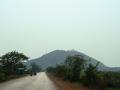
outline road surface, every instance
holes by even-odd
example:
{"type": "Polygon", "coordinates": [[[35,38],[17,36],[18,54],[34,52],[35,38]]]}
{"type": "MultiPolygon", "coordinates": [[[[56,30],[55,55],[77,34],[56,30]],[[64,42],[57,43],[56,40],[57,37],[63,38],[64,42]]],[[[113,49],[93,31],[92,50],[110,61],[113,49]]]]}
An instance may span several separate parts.
{"type": "Polygon", "coordinates": [[[48,78],[45,72],[42,72],[40,73],[36,76],[31,76],[33,77],[29,76],[25,77],[17,79],[16,79],[3,83],[0,84],[0,90],[57,90],[56,86],[54,85],[52,81],[48,78]]]}

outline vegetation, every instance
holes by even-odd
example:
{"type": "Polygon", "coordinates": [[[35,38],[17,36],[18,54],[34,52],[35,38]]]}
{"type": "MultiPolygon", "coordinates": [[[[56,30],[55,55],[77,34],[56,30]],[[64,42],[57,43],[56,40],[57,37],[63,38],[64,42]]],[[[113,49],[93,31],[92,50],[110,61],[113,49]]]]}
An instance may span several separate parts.
{"type": "Polygon", "coordinates": [[[80,80],[80,73],[84,66],[83,62],[85,61],[78,56],[76,56],[72,57],[74,56],[69,56],[65,61],[64,65],[66,70],[65,77],[65,79],[67,79],[71,81],[76,81],[80,80]]]}
{"type": "Polygon", "coordinates": [[[11,76],[17,75],[18,74],[18,70],[25,70],[25,66],[26,67],[23,63],[23,61],[29,60],[27,59],[29,58],[22,53],[19,53],[15,51],[13,51],[8,53],[7,53],[4,55],[0,57],[0,81],[3,81],[7,79],[11,76]]]}
{"type": "MultiPolygon", "coordinates": [[[[98,62],[95,66],[91,64],[87,65],[86,66],[86,61],[81,57],[78,55],[74,55],[76,56],[71,56],[67,57],[63,64],[56,65],[56,67],[50,67],[46,70],[49,72],[57,76],[69,81],[74,82],[79,82],[91,88],[93,89],[91,90],[120,90],[120,72],[106,72],[98,71],[98,67],[99,63],[98,62]]],[[[12,75],[13,77],[17,75],[25,74],[26,66],[22,63],[27,60],[28,60],[28,57],[22,53],[19,53],[15,51],[14,51],[7,53],[0,57],[0,82],[9,79],[12,75]]],[[[33,74],[35,75],[36,73],[41,71],[41,68],[36,63],[32,63],[31,65],[31,69],[29,70],[29,74],[33,74]]]]}
{"type": "MultiPolygon", "coordinates": [[[[64,63],[56,66],[57,67],[50,67],[46,70],[51,73],[52,73],[57,76],[63,78],[64,80],[68,80],[74,82],[78,82],[82,83],[87,86],[91,88],[93,89],[91,90],[106,90],[106,89],[107,87],[114,88],[120,88],[120,73],[116,72],[104,72],[98,71],[97,66],[98,68],[99,63],[98,62],[95,66],[91,64],[89,65],[85,65],[85,63],[86,61],[81,58],[81,57],[77,55],[78,56],[71,56],[67,57],[64,63]]],[[[107,89],[108,90],[119,90],[117,89],[107,89]]]]}
{"type": "Polygon", "coordinates": [[[62,77],[66,80],[75,81],[79,81],[80,79],[80,73],[82,70],[84,66],[83,62],[85,61],[78,56],[76,56],[72,57],[74,56],[70,56],[68,57],[67,57],[64,63],[65,64],[57,65],[55,68],[51,67],[50,67],[46,70],[49,72],[51,72],[58,76],[62,77]]]}
{"type": "Polygon", "coordinates": [[[0,81],[6,80],[5,79],[5,75],[6,77],[5,72],[6,71],[4,71],[2,66],[0,66],[0,81]]]}
{"type": "Polygon", "coordinates": [[[97,65],[95,66],[94,67],[91,63],[84,72],[85,74],[82,78],[85,85],[90,85],[88,84],[93,85],[97,84],[97,81],[99,77],[98,76],[97,65]]]}

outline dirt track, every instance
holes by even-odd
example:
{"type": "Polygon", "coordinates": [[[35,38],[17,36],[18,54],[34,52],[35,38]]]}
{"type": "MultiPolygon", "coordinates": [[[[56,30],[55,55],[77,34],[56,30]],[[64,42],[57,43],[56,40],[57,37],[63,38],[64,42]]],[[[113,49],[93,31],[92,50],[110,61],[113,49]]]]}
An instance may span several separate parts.
{"type": "Polygon", "coordinates": [[[0,90],[57,90],[56,86],[54,85],[52,81],[48,78],[45,72],[42,72],[40,73],[36,76],[31,76],[33,77],[29,76],[25,77],[13,80],[0,84],[0,90]]]}

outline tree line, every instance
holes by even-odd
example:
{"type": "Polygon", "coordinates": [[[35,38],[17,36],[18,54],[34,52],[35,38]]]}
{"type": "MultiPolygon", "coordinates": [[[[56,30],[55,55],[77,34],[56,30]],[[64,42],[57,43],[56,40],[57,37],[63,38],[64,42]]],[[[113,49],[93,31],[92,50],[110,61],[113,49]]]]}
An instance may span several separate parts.
{"type": "Polygon", "coordinates": [[[32,63],[31,66],[31,68],[27,69],[27,67],[25,63],[28,61],[29,57],[22,53],[20,53],[16,51],[11,51],[13,52],[9,52],[4,55],[3,54],[0,58],[0,81],[3,81],[16,77],[27,74],[33,74],[33,71],[35,73],[40,71],[41,70],[37,64],[36,63],[32,63]]]}
{"type": "Polygon", "coordinates": [[[55,67],[49,67],[47,70],[47,72],[51,73],[56,76],[60,77],[65,80],[68,80],[72,82],[77,82],[82,83],[82,84],[91,88],[93,89],[91,90],[105,90],[105,88],[110,87],[114,87],[112,88],[119,87],[120,87],[120,73],[118,72],[114,73],[116,72],[103,72],[98,70],[98,67],[99,63],[98,63],[95,65],[90,64],[86,64],[86,60],[85,60],[81,57],[78,55],[74,55],[76,56],[68,56],[64,62],[65,63],[60,64],[55,67]]]}

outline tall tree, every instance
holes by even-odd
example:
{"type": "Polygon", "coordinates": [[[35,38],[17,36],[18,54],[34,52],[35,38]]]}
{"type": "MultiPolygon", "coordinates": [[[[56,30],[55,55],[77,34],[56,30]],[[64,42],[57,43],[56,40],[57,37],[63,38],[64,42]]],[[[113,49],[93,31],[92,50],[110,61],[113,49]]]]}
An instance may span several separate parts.
{"type": "Polygon", "coordinates": [[[79,55],[74,55],[76,56],[70,56],[66,59],[65,64],[67,70],[66,73],[66,77],[72,81],[78,81],[80,78],[80,73],[84,66],[85,59],[84,61],[79,55]]]}
{"type": "Polygon", "coordinates": [[[1,57],[0,56],[1,60],[1,63],[3,66],[7,74],[15,74],[16,68],[17,65],[21,63],[22,63],[22,61],[28,60],[28,57],[22,53],[17,52],[15,51],[11,51],[13,52],[9,52],[4,55],[1,57]]]}

